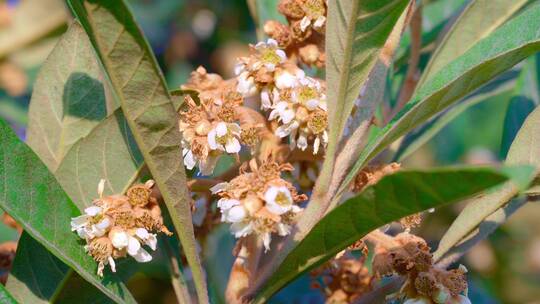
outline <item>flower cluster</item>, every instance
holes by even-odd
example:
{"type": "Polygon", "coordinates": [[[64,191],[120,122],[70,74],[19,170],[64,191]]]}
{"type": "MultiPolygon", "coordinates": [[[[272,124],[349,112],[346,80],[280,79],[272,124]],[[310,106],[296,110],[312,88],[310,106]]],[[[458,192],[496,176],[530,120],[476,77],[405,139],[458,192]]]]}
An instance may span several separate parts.
{"type": "Polygon", "coordinates": [[[191,170],[198,164],[202,175],[211,175],[220,156],[225,153],[236,155],[240,150],[241,128],[237,122],[235,108],[243,102],[243,97],[234,90],[234,84],[224,80],[216,74],[208,74],[204,68],[200,67],[192,74],[189,82],[182,89],[197,91],[199,101],[198,105],[191,96],[186,96],[184,105],[180,112],[179,128],[183,136],[182,144],[184,161],[185,166],[191,170]]]}
{"type": "Polygon", "coordinates": [[[367,292],[371,291],[373,278],[365,264],[367,256],[367,247],[361,242],[361,246],[353,248],[353,250],[362,250],[360,257],[356,257],[348,250],[340,254],[333,260],[327,263],[321,267],[311,272],[311,276],[314,281],[311,287],[322,291],[325,295],[327,304],[351,303],[358,299],[367,292]]]}
{"type": "Polygon", "coordinates": [[[325,40],[325,30],[327,10],[327,5],[326,0],[280,0],[278,7],[279,12],[285,16],[289,24],[286,25],[274,20],[270,20],[265,24],[264,29],[265,33],[277,41],[282,48],[286,49],[288,56],[297,55],[302,62],[308,65],[314,65],[320,67],[324,66],[325,60],[324,46],[325,40]]]}
{"type": "Polygon", "coordinates": [[[293,170],[291,165],[285,164],[280,165],[271,160],[260,163],[260,167],[254,159],[240,167],[240,175],[228,182],[220,183],[211,188],[212,192],[220,197],[217,205],[221,212],[223,222],[231,223],[231,231],[238,239],[254,233],[262,239],[267,251],[270,247],[272,234],[283,236],[290,234],[291,225],[295,222],[298,213],[303,210],[295,204],[306,199],[306,195],[299,195],[291,183],[281,178],[281,172],[293,170]]]}
{"type": "Polygon", "coordinates": [[[458,269],[448,270],[442,269],[433,264],[433,260],[429,247],[424,240],[408,233],[401,233],[393,239],[398,245],[392,248],[386,248],[382,246],[376,246],[373,264],[374,272],[379,276],[383,276],[395,274],[401,275],[406,277],[407,281],[398,295],[407,299],[404,303],[411,304],[471,304],[470,300],[464,295],[467,291],[466,270],[464,266],[460,266],[458,269]]]}
{"type": "Polygon", "coordinates": [[[261,42],[252,47],[252,56],[240,58],[236,71],[238,78],[237,91],[245,96],[252,96],[260,91],[261,108],[269,113],[268,120],[276,123],[274,134],[281,138],[289,137],[291,149],[298,148],[305,151],[308,147],[308,142],[313,142],[313,153],[317,154],[321,145],[325,146],[328,140],[327,130],[328,126],[328,120],[326,96],[326,88],[323,81],[305,75],[305,73],[295,65],[288,62],[284,51],[279,48],[275,40],[269,39],[266,43],[261,42]]]}
{"type": "Polygon", "coordinates": [[[153,258],[142,246],[147,245],[150,249],[155,250],[157,245],[156,233],[161,232],[169,235],[171,234],[163,224],[163,219],[161,215],[161,211],[156,199],[151,196],[154,181],[150,180],[144,184],[132,186],[125,195],[103,196],[105,180],[101,180],[98,187],[99,198],[93,201],[92,206],[86,208],[83,215],[72,218],[71,223],[72,231],[76,231],[79,237],[86,241],[85,251],[98,263],[97,275],[103,276],[104,267],[110,264],[111,271],[116,272],[115,259],[131,256],[138,262],[148,262],[153,258]]]}

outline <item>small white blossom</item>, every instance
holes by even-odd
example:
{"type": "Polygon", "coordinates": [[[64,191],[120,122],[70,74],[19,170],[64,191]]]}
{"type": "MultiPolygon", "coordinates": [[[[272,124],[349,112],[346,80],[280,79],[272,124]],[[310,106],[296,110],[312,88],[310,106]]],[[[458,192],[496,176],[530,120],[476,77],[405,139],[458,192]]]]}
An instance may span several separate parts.
{"type": "Polygon", "coordinates": [[[91,206],[84,210],[85,214],[71,219],[71,230],[76,231],[80,238],[91,239],[97,237],[103,236],[109,227],[111,223],[109,218],[105,216],[104,217],[103,208],[96,206],[91,206]]]}
{"type": "Polygon", "coordinates": [[[266,191],[264,196],[266,203],[266,208],[271,212],[280,215],[285,213],[291,210],[294,201],[288,188],[284,186],[280,186],[278,187],[274,186],[270,186],[266,191]]]}
{"type": "Polygon", "coordinates": [[[208,141],[210,149],[214,150],[218,150],[225,151],[228,153],[237,153],[240,151],[241,147],[239,139],[241,131],[241,129],[239,125],[235,123],[231,123],[219,122],[208,134],[208,141]]]}

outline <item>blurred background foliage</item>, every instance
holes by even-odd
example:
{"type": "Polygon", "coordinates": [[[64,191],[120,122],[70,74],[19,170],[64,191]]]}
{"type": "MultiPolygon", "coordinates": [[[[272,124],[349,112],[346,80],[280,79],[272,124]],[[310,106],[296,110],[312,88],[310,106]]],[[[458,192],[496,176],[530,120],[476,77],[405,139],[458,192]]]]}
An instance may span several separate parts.
{"type": "MultiPolygon", "coordinates": [[[[192,70],[201,65],[225,78],[231,77],[236,58],[248,52],[247,44],[256,42],[256,29],[246,2],[242,0],[214,1],[208,0],[129,0],[130,5],[155,52],[170,88],[178,88],[187,78],[192,70]]],[[[538,104],[540,71],[538,58],[532,58],[513,69],[504,81],[504,87],[500,89],[494,85],[486,90],[488,94],[479,94],[475,105],[456,113],[450,123],[418,150],[405,158],[402,164],[406,167],[422,167],[466,163],[495,163],[504,158],[508,144],[528,113],[538,104]]],[[[0,116],[8,121],[23,139],[27,122],[27,111],[33,84],[38,70],[60,36],[65,30],[70,18],[62,0],[0,0],[0,116]]],[[[540,303],[540,220],[540,205],[532,203],[523,207],[503,226],[486,241],[479,244],[465,258],[464,263],[469,267],[470,295],[473,303],[540,303]]],[[[208,271],[213,303],[223,302],[222,298],[232,260],[233,239],[223,225],[206,239],[204,259],[208,271]]],[[[467,1],[463,0],[424,1],[423,48],[422,64],[426,64],[435,41],[447,22],[455,16],[467,1]]],[[[174,303],[175,298],[168,281],[167,270],[149,264],[144,275],[135,276],[130,285],[135,297],[142,303],[174,303]]],[[[460,205],[438,210],[427,217],[422,226],[415,232],[424,237],[436,248],[436,242],[458,213],[460,205]]],[[[322,298],[316,291],[310,290],[308,278],[303,278],[279,293],[271,302],[278,303],[320,303],[322,298]]],[[[393,101],[406,67],[407,48],[402,48],[398,54],[394,69],[395,73],[389,76],[389,90],[386,95],[389,102],[393,101]]],[[[18,232],[0,222],[0,242],[17,241],[18,232]]]]}

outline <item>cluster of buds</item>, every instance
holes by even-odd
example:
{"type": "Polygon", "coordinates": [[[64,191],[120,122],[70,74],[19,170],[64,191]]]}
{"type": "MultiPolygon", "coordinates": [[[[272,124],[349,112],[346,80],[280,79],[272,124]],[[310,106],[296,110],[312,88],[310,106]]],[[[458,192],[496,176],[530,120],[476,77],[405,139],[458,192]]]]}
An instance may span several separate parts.
{"type": "Polygon", "coordinates": [[[235,91],[233,82],[223,80],[218,74],[208,74],[204,68],[199,67],[192,75],[188,83],[181,88],[188,90],[195,90],[198,94],[199,104],[190,96],[186,96],[184,104],[180,112],[179,128],[183,135],[182,146],[185,166],[191,170],[198,164],[201,174],[206,175],[212,174],[219,157],[225,153],[235,155],[241,150],[241,136],[242,130],[237,122],[235,108],[243,103],[243,97],[235,91]]]}
{"type": "Polygon", "coordinates": [[[237,91],[247,97],[260,92],[261,108],[269,113],[269,120],[275,122],[274,134],[281,138],[289,137],[291,149],[298,148],[305,151],[311,142],[313,146],[313,153],[317,154],[321,145],[326,146],[328,139],[328,118],[326,96],[326,87],[323,81],[305,75],[305,73],[295,65],[288,62],[284,51],[279,48],[275,40],[270,39],[266,42],[261,42],[253,46],[249,57],[240,58],[236,71],[238,78],[237,91]]]}
{"type": "Polygon", "coordinates": [[[326,298],[325,303],[332,304],[352,303],[363,295],[372,290],[373,277],[365,264],[367,257],[367,248],[363,242],[359,241],[354,245],[337,255],[336,258],[310,273],[313,281],[311,287],[322,291],[326,298]],[[361,250],[360,257],[355,257],[352,253],[353,250],[361,250]]]}
{"type": "Polygon", "coordinates": [[[308,198],[304,195],[299,195],[291,183],[281,178],[281,171],[292,171],[292,166],[288,164],[280,165],[272,160],[267,160],[258,165],[254,158],[248,163],[244,163],[240,169],[240,175],[228,182],[220,183],[211,188],[212,193],[217,194],[220,198],[217,205],[222,214],[221,221],[231,223],[231,231],[237,239],[245,237],[253,233],[262,239],[265,249],[269,251],[272,234],[283,236],[290,234],[291,226],[296,220],[298,214],[303,209],[295,204],[308,198]]]}
{"type": "Polygon", "coordinates": [[[376,165],[368,166],[361,170],[356,176],[354,180],[351,185],[351,191],[355,193],[362,192],[366,187],[377,184],[384,176],[389,175],[395,173],[401,169],[401,164],[393,162],[393,163],[382,165],[376,165]]]}
{"type": "Polygon", "coordinates": [[[92,206],[86,208],[83,215],[71,219],[71,225],[72,231],[76,231],[79,237],[86,241],[85,250],[98,264],[97,275],[103,276],[104,267],[109,264],[112,271],[116,272],[115,259],[131,256],[138,262],[148,262],[152,260],[152,256],[144,249],[143,244],[155,251],[157,244],[156,233],[162,232],[168,235],[172,233],[164,226],[160,208],[156,199],[151,194],[154,181],[150,180],[141,185],[136,185],[129,188],[125,195],[119,195],[103,196],[105,180],[101,180],[98,187],[99,198],[93,201],[92,206]]]}
{"type": "Polygon", "coordinates": [[[402,233],[397,235],[394,239],[397,245],[392,248],[388,248],[381,246],[376,246],[373,267],[375,273],[379,276],[384,276],[396,274],[407,277],[407,280],[400,292],[396,295],[397,297],[406,298],[405,304],[471,304],[470,300],[462,294],[467,294],[466,268],[461,265],[458,269],[448,270],[442,269],[434,264],[430,248],[424,240],[408,233],[402,233]]]}
{"type": "Polygon", "coordinates": [[[281,0],[278,5],[279,12],[285,16],[288,22],[288,26],[275,20],[271,20],[266,23],[264,27],[265,33],[274,39],[279,43],[280,47],[284,48],[289,56],[296,55],[303,63],[320,67],[324,66],[325,60],[324,46],[325,40],[325,30],[327,10],[327,5],[326,0],[281,0]]]}

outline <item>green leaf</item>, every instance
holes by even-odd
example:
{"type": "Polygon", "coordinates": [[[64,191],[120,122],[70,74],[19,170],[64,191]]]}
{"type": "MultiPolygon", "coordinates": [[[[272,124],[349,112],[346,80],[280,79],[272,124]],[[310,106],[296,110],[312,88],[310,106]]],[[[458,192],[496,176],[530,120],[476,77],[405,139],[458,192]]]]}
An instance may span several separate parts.
{"type": "Polygon", "coordinates": [[[334,89],[328,91],[330,132],[329,133],[329,145],[327,151],[327,158],[333,158],[340,137],[353,107],[354,101],[358,96],[361,88],[379,58],[379,54],[396,23],[408,4],[409,0],[367,0],[363,1],[349,0],[333,0],[328,2],[328,10],[327,33],[332,33],[326,36],[326,49],[327,59],[326,80],[329,87],[334,89]]]}
{"type": "Polygon", "coordinates": [[[46,164],[51,171],[55,170],[71,146],[81,138],[85,136],[103,119],[117,107],[112,101],[108,106],[104,87],[102,74],[91,44],[85,32],[76,21],[62,37],[51,53],[42,67],[35,83],[29,110],[29,125],[27,135],[27,142],[46,164]]]}
{"type": "Polygon", "coordinates": [[[2,27],[0,34],[0,58],[4,57],[8,54],[36,41],[62,26],[67,20],[67,15],[63,3],[56,0],[27,0],[17,2],[12,12],[10,12],[11,21],[9,25],[2,27]]]}
{"type": "Polygon", "coordinates": [[[66,155],[55,174],[60,183],[80,209],[87,207],[97,196],[97,185],[102,178],[106,180],[104,192],[106,195],[124,193],[130,185],[136,182],[143,167],[143,158],[135,142],[122,112],[119,108],[114,114],[108,117],[95,128],[92,132],[75,144],[66,155]]]}
{"type": "Polygon", "coordinates": [[[483,221],[488,217],[506,204],[519,193],[525,191],[538,173],[540,168],[540,158],[538,158],[538,152],[540,148],[540,107],[537,107],[527,118],[511,146],[506,160],[506,164],[513,165],[530,165],[534,166],[527,172],[521,175],[517,175],[510,181],[489,194],[471,200],[454,221],[440,241],[439,246],[434,254],[435,259],[441,259],[452,248],[468,235],[483,221]]]}
{"type": "Polygon", "coordinates": [[[533,5],[523,13],[499,28],[493,33],[450,64],[422,86],[411,100],[386,127],[378,131],[362,152],[357,161],[342,184],[339,193],[343,192],[359,170],[370,160],[390,144],[406,133],[479,87],[525,58],[540,50],[540,32],[536,29],[540,28],[540,5],[533,5]]]}
{"type": "Polygon", "coordinates": [[[70,0],[69,3],[74,13],[85,29],[91,40],[111,81],[112,87],[119,100],[129,126],[146,163],[162,194],[191,269],[200,303],[208,303],[205,277],[198,255],[191,217],[190,198],[186,184],[186,177],[182,161],[181,136],[177,126],[178,117],[170,97],[162,74],[148,44],[128,8],[123,1],[90,0],[70,0]]]}
{"type": "Polygon", "coordinates": [[[29,147],[20,141],[5,122],[0,121],[0,175],[3,179],[0,183],[0,206],[20,223],[25,231],[44,246],[53,254],[87,280],[112,299],[119,303],[135,302],[125,285],[121,282],[117,276],[109,275],[103,280],[96,275],[96,262],[86,254],[80,239],[75,233],[71,232],[70,221],[72,217],[78,216],[80,212],[63,190],[54,177],[29,147]]]}
{"type": "MultiPolygon", "coordinates": [[[[143,167],[143,160],[120,109],[118,109],[98,125],[85,137],[77,142],[67,153],[55,173],[56,178],[75,203],[81,210],[90,205],[97,196],[97,185],[101,179],[106,179],[105,194],[125,193],[126,189],[133,183],[138,180],[143,167]]],[[[38,303],[37,298],[44,302],[49,302],[51,296],[65,297],[69,290],[65,287],[80,281],[77,275],[66,269],[63,276],[40,277],[35,275],[32,268],[39,267],[43,264],[56,259],[41,246],[30,238],[22,238],[19,242],[19,246],[12,273],[8,282],[8,290],[13,291],[17,299],[25,303],[38,303]],[[56,291],[49,293],[43,292],[39,286],[48,286],[56,291]],[[24,256],[19,258],[20,253],[24,255],[26,251],[31,253],[31,259],[24,256]],[[20,288],[26,285],[33,288],[20,288]]],[[[95,297],[100,297],[100,293],[94,288],[84,284],[77,287],[79,294],[83,293],[95,297]]],[[[129,263],[117,268],[125,274],[134,272],[137,264],[129,259],[129,263]]]]}
{"type": "Polygon", "coordinates": [[[477,104],[490,100],[495,96],[499,96],[504,94],[508,94],[514,87],[516,83],[516,75],[520,72],[514,71],[509,71],[502,75],[497,79],[482,87],[478,90],[455,105],[440,114],[418,129],[411,132],[404,139],[394,157],[398,161],[405,159],[416,151],[431,139],[446,126],[456,118],[470,108],[477,104]]]}
{"type": "Polygon", "coordinates": [[[501,156],[506,157],[507,152],[517,133],[528,115],[533,111],[536,106],[540,104],[540,98],[539,94],[540,90],[540,79],[538,74],[540,71],[540,55],[537,55],[528,59],[524,64],[516,86],[515,87],[509,103],[505,119],[503,131],[503,136],[501,146],[501,156]]]}
{"type": "Polygon", "coordinates": [[[378,183],[340,205],[323,218],[287,257],[260,292],[255,303],[262,303],[296,277],[333,257],[339,252],[377,228],[406,216],[432,208],[459,201],[500,183],[506,180],[505,176],[492,170],[477,168],[452,168],[427,171],[402,171],[385,177],[378,183]]]}
{"type": "Polygon", "coordinates": [[[7,304],[16,304],[18,303],[13,297],[5,288],[4,286],[0,284],[0,303],[7,304]]]}
{"type": "Polygon", "coordinates": [[[515,0],[511,1],[505,0],[473,0],[465,9],[441,42],[432,56],[418,84],[419,87],[426,81],[433,77],[444,67],[463,54],[482,39],[486,37],[509,19],[530,0],[515,0]]]}

